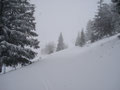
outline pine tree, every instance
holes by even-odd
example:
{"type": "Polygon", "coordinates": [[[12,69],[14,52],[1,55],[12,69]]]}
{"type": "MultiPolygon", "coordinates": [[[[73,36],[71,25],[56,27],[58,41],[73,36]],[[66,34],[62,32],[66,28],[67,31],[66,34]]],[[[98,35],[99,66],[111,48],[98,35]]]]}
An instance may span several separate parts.
{"type": "Polygon", "coordinates": [[[58,40],[57,48],[56,51],[59,51],[65,49],[65,46],[62,34],[61,32],[58,40]]]}
{"type": "Polygon", "coordinates": [[[82,48],[84,46],[86,42],[85,41],[85,35],[83,29],[81,32],[80,40],[80,44],[79,44],[82,48]]]}
{"type": "Polygon", "coordinates": [[[79,46],[80,44],[80,34],[79,31],[76,39],[75,46],[79,46]]]}
{"type": "Polygon", "coordinates": [[[86,37],[86,41],[91,41],[91,39],[93,35],[92,36],[93,32],[94,21],[90,20],[89,20],[87,24],[86,31],[86,35],[85,33],[86,37]]]}
{"type": "Polygon", "coordinates": [[[112,22],[113,18],[112,19],[113,15],[114,14],[112,14],[110,5],[103,3],[103,0],[100,0],[98,8],[98,12],[96,16],[95,15],[94,26],[93,32],[94,34],[94,38],[97,40],[102,39],[102,38],[110,36],[114,34],[115,33],[114,29],[113,20],[112,22]]]}
{"type": "Polygon", "coordinates": [[[0,0],[0,62],[5,65],[7,66],[11,66],[15,67],[16,65],[20,64],[24,65],[31,62],[30,60],[34,58],[37,53],[33,51],[32,47],[33,48],[39,48],[38,43],[39,45],[39,41],[34,37],[38,36],[35,32],[35,23],[34,21],[35,19],[33,15],[34,13],[34,5],[29,3],[27,0],[0,0]]]}

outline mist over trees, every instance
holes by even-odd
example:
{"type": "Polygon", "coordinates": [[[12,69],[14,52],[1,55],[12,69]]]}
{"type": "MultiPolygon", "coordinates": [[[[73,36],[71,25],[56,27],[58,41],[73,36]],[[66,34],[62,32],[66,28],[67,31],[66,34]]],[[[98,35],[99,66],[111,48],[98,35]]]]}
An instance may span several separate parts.
{"type": "Polygon", "coordinates": [[[36,49],[39,48],[39,41],[34,37],[37,37],[38,36],[35,31],[35,23],[34,21],[35,19],[33,15],[35,10],[35,6],[34,5],[29,3],[28,0],[0,0],[0,67],[4,66],[2,65],[15,67],[19,64],[23,65],[30,64],[31,62],[30,60],[34,58],[36,55],[37,53],[32,49],[36,49]]]}
{"type": "Polygon", "coordinates": [[[41,54],[46,55],[47,55],[60,51],[65,49],[69,47],[64,43],[64,41],[63,36],[61,32],[60,35],[59,34],[57,45],[53,42],[51,42],[47,43],[43,49],[41,50],[41,54]]]}
{"type": "Polygon", "coordinates": [[[43,54],[50,54],[54,53],[56,49],[56,44],[55,46],[54,42],[50,42],[44,46],[46,47],[42,49],[41,52],[43,54]]]}

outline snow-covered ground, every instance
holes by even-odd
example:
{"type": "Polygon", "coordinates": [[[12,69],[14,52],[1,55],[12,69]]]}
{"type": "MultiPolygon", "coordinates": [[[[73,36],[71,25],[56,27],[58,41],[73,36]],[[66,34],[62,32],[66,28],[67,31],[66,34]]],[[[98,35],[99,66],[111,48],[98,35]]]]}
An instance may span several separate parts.
{"type": "Polygon", "coordinates": [[[38,62],[26,67],[20,69],[15,71],[13,71],[3,75],[0,75],[0,90],[120,90],[120,40],[116,37],[118,36],[113,36],[113,37],[99,41],[91,45],[88,45],[82,48],[78,47],[76,47],[58,52],[51,55],[43,59],[38,62]]]}

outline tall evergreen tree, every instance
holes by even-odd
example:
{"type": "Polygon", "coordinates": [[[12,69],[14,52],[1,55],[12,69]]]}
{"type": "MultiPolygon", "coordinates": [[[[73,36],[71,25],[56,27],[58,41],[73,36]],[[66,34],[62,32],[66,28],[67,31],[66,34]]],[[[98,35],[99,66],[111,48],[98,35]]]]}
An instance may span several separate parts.
{"type": "Polygon", "coordinates": [[[57,48],[56,51],[59,51],[65,49],[65,46],[62,34],[61,32],[58,40],[57,48]]]}
{"type": "Polygon", "coordinates": [[[113,7],[114,12],[115,16],[114,14],[114,19],[115,23],[114,21],[115,28],[115,31],[118,33],[120,33],[120,0],[112,0],[114,6],[113,7]]]}
{"type": "Polygon", "coordinates": [[[79,46],[80,44],[80,33],[79,31],[76,39],[75,46],[79,46]]]}
{"type": "Polygon", "coordinates": [[[38,43],[39,45],[39,41],[33,37],[39,36],[35,33],[35,23],[34,21],[35,19],[33,15],[34,13],[34,5],[29,3],[28,0],[0,0],[0,62],[5,65],[8,66],[15,66],[19,64],[25,65],[26,64],[31,62],[30,59],[33,59],[37,53],[33,51],[32,47],[33,48],[39,48],[38,43]]]}
{"type": "Polygon", "coordinates": [[[95,15],[94,26],[93,32],[94,34],[94,38],[97,40],[102,39],[104,37],[110,36],[114,34],[115,33],[114,29],[114,25],[112,20],[113,20],[112,16],[113,18],[113,14],[112,14],[110,5],[103,3],[103,0],[100,0],[98,8],[98,12],[96,16],[95,15]]]}
{"type": "Polygon", "coordinates": [[[89,20],[87,24],[85,36],[86,36],[86,41],[91,41],[92,36],[93,32],[94,21],[90,20],[89,20]]]}
{"type": "Polygon", "coordinates": [[[81,47],[85,45],[86,41],[85,43],[85,35],[83,29],[81,32],[80,40],[80,44],[79,44],[81,47]]]}

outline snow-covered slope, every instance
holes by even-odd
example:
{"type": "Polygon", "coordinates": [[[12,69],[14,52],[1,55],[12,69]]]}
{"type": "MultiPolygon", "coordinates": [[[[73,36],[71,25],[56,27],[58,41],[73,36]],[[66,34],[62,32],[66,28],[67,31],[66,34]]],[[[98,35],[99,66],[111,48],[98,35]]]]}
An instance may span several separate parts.
{"type": "Polygon", "coordinates": [[[77,47],[76,47],[66,50],[58,52],[38,62],[31,65],[12,72],[10,72],[4,75],[0,75],[0,90],[120,90],[120,40],[116,37],[118,36],[113,36],[113,37],[97,42],[89,46],[89,45],[83,48],[77,47]]]}

